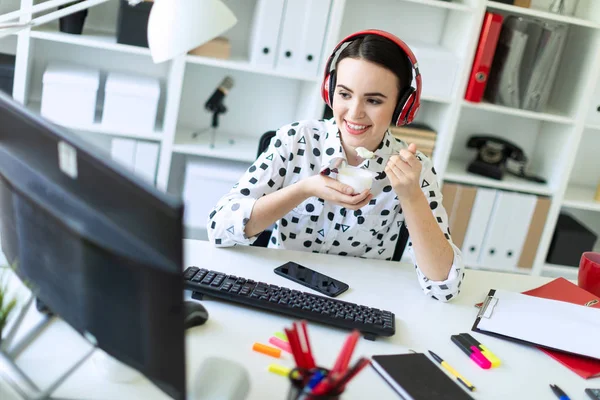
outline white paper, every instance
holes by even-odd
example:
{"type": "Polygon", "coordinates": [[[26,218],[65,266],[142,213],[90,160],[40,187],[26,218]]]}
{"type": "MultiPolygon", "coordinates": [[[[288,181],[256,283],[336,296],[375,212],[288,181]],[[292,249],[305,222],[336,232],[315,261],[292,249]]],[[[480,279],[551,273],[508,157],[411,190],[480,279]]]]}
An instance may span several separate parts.
{"type": "Polygon", "coordinates": [[[495,333],[564,351],[600,359],[600,347],[597,342],[600,337],[600,309],[554,300],[540,298],[518,293],[496,290],[494,297],[497,301],[489,318],[482,317],[477,327],[484,331],[495,333]]]}

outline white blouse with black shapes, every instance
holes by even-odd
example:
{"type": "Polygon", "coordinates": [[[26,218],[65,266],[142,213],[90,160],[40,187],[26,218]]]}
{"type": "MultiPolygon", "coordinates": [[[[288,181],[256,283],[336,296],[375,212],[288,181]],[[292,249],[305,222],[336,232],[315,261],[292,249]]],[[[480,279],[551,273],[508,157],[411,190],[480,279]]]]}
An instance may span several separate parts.
{"type": "MultiPolygon", "coordinates": [[[[371,190],[373,197],[369,204],[356,211],[350,210],[315,197],[310,198],[300,204],[274,225],[269,247],[359,257],[391,260],[404,218],[400,203],[384,171],[387,162],[391,154],[397,154],[400,149],[407,148],[407,144],[394,138],[388,130],[376,152],[374,159],[364,161],[360,166],[376,173],[371,190]]],[[[293,184],[304,178],[320,173],[329,173],[328,166],[338,158],[346,159],[335,120],[294,122],[279,129],[268,147],[226,195],[221,198],[209,217],[208,226],[209,240],[217,246],[249,245],[258,237],[246,238],[244,232],[244,226],[249,219],[255,202],[260,197],[293,184]]],[[[452,268],[446,281],[430,281],[417,266],[412,245],[409,240],[408,252],[415,266],[420,284],[425,293],[438,300],[447,301],[459,293],[464,269],[460,250],[453,244],[449,231],[447,214],[442,205],[442,197],[431,160],[418,151],[417,156],[422,163],[421,188],[440,227],[453,248],[454,258],[452,268]]]]}

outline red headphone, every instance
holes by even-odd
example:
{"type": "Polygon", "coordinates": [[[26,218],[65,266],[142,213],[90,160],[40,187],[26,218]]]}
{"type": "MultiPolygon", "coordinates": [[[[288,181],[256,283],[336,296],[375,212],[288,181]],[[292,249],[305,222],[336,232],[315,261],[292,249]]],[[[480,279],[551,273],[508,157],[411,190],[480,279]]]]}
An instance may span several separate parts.
{"type": "Polygon", "coordinates": [[[331,65],[340,47],[345,43],[367,35],[377,35],[388,39],[397,44],[400,48],[407,56],[415,73],[416,88],[410,86],[401,93],[400,92],[399,100],[393,115],[392,122],[399,126],[409,124],[412,122],[420,106],[421,86],[421,77],[415,55],[405,42],[394,35],[384,31],[372,29],[357,32],[346,37],[337,45],[326,63],[325,74],[321,92],[324,101],[331,107],[336,83],[335,69],[331,70],[331,65]]]}

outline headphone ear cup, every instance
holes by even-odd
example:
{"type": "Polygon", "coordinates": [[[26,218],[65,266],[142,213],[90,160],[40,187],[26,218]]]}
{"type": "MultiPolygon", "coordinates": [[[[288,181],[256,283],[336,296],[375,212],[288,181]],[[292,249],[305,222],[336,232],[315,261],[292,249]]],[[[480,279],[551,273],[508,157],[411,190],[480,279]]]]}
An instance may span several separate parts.
{"type": "Polygon", "coordinates": [[[327,75],[324,80],[321,89],[321,93],[323,101],[329,106],[331,106],[330,104],[329,89],[329,85],[330,75],[327,75]]]}
{"type": "Polygon", "coordinates": [[[328,82],[328,96],[329,102],[328,100],[328,104],[332,109],[333,100],[335,91],[336,81],[336,73],[335,69],[330,72],[328,82]]]}
{"type": "Polygon", "coordinates": [[[398,102],[392,118],[392,123],[396,125],[396,126],[400,126],[405,125],[405,119],[406,113],[405,111],[409,105],[409,101],[414,97],[413,95],[416,90],[412,87],[408,87],[402,94],[398,102]]]}

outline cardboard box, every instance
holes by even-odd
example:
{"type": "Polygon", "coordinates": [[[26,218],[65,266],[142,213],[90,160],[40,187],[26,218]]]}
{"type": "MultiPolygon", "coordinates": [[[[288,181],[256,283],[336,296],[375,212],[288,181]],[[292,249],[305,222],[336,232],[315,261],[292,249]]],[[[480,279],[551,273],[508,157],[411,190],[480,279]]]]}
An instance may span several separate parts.
{"type": "Polygon", "coordinates": [[[218,37],[208,42],[189,51],[188,54],[193,55],[222,59],[229,59],[231,51],[231,45],[229,39],[222,37],[218,37]]]}

